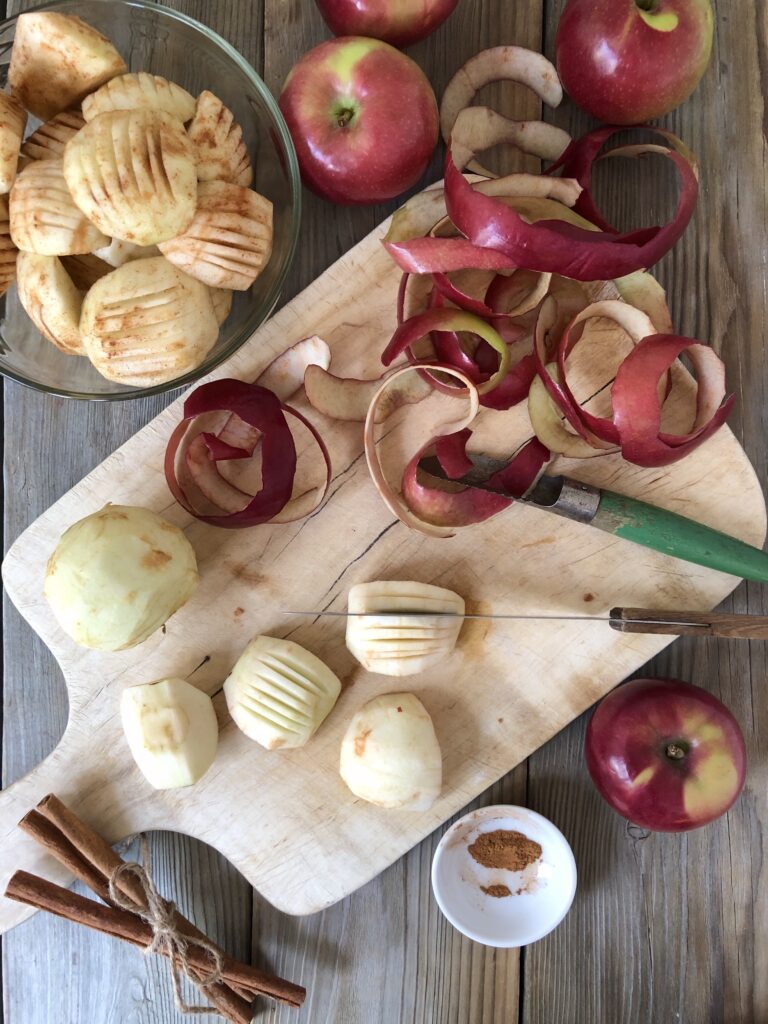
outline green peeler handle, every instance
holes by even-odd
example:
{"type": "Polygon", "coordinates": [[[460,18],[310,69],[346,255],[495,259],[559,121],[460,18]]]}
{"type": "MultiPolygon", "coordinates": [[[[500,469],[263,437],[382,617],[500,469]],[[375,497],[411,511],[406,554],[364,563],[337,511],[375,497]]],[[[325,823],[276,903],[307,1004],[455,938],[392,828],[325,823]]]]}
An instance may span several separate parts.
{"type": "Polygon", "coordinates": [[[680,559],[747,579],[768,582],[768,553],[734,538],[682,516],[628,497],[609,491],[602,491],[597,512],[590,524],[617,536],[680,559]]]}

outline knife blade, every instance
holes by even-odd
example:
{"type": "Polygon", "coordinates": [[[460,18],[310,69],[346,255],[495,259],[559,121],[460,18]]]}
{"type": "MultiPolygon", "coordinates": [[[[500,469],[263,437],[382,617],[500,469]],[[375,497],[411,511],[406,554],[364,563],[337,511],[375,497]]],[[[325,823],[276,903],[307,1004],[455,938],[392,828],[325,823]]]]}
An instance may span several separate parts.
{"type": "Polygon", "coordinates": [[[453,612],[396,610],[366,613],[320,610],[285,610],[282,614],[316,619],[329,617],[345,619],[362,617],[389,618],[458,618],[472,620],[550,622],[585,622],[607,624],[618,632],[671,635],[715,636],[736,639],[757,639],[768,640],[768,616],[737,613],[681,611],[672,611],[627,607],[615,607],[605,616],[569,614],[545,614],[469,613],[462,615],[453,612]]]}
{"type": "MultiPolygon", "coordinates": [[[[691,519],[636,499],[580,482],[564,476],[549,476],[544,474],[522,498],[510,498],[601,530],[679,559],[746,579],[768,582],[768,553],[691,519]]],[[[507,494],[502,487],[489,483],[489,479],[506,465],[504,461],[485,456],[472,455],[474,469],[454,482],[500,494],[507,494]]],[[[450,480],[435,456],[420,459],[419,468],[440,481],[450,480]]]]}

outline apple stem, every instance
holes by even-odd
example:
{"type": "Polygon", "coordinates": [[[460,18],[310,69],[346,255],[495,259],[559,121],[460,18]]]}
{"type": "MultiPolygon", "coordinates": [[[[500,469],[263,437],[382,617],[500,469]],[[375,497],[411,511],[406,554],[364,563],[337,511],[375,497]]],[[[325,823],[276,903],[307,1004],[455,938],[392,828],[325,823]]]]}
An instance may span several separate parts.
{"type": "Polygon", "coordinates": [[[354,116],[354,111],[348,108],[344,108],[339,111],[337,115],[337,124],[339,128],[345,128],[350,122],[354,116]]]}
{"type": "Polygon", "coordinates": [[[669,743],[665,750],[666,756],[673,760],[680,760],[684,758],[686,754],[684,747],[676,743],[669,743]]]}
{"type": "Polygon", "coordinates": [[[653,12],[656,8],[656,0],[635,0],[636,6],[642,10],[648,12],[653,12]]]}

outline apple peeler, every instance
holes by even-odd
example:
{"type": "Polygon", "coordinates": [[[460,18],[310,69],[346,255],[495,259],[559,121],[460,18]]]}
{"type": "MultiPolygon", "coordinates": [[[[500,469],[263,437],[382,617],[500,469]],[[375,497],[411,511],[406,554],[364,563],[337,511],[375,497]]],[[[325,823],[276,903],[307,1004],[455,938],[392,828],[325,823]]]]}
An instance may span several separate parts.
{"type": "MultiPolygon", "coordinates": [[[[574,521],[595,527],[611,534],[682,560],[751,580],[768,583],[768,553],[686,517],[611,491],[598,488],[564,476],[542,475],[524,496],[506,495],[511,498],[574,521]]],[[[488,483],[488,479],[507,465],[504,461],[485,456],[471,456],[475,467],[462,477],[451,481],[504,495],[504,489],[488,483]]],[[[419,468],[435,478],[450,480],[435,456],[420,459],[419,468]]]]}

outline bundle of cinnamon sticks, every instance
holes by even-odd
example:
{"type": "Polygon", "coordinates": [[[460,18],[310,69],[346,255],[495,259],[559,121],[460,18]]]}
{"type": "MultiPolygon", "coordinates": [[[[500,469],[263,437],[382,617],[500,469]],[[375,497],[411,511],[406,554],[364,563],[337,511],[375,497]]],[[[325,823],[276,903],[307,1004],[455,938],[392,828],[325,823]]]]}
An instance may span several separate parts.
{"type": "MultiPolygon", "coordinates": [[[[82,896],[54,883],[23,871],[16,872],[10,880],[5,895],[9,898],[147,949],[153,943],[153,928],[139,914],[119,908],[110,897],[110,878],[124,897],[140,908],[146,909],[146,892],[136,877],[126,872],[115,873],[124,862],[105,840],[81,820],[55,796],[49,794],[18,825],[101,899],[103,903],[82,896]]],[[[221,951],[221,981],[206,985],[203,980],[210,976],[211,960],[207,947],[195,946],[195,939],[206,941],[206,936],[176,911],[175,923],[179,933],[190,940],[186,955],[192,980],[196,982],[213,1007],[233,1024],[249,1024],[253,1015],[251,1005],[256,996],[266,996],[295,1007],[303,1003],[307,993],[303,987],[236,961],[221,951]]]]}

